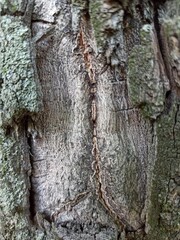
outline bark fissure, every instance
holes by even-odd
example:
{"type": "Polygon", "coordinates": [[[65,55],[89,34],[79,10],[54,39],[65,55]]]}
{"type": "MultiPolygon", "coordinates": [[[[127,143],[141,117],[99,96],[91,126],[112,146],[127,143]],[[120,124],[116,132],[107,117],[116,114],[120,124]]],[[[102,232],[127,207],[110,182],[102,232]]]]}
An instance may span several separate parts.
{"type": "Polygon", "coordinates": [[[97,84],[96,75],[92,62],[92,58],[91,51],[89,51],[89,45],[88,43],[82,26],[81,25],[81,30],[79,36],[79,42],[82,53],[84,60],[86,69],[88,73],[89,82],[90,88],[91,104],[91,118],[93,129],[92,128],[93,133],[92,146],[92,155],[94,160],[92,163],[92,168],[94,172],[94,175],[96,179],[96,193],[98,197],[98,199],[114,219],[119,223],[122,228],[127,227],[128,224],[122,220],[118,219],[118,217],[116,213],[112,208],[108,201],[108,199],[106,196],[105,187],[102,182],[101,175],[101,167],[100,152],[98,146],[97,125],[97,84]]]}
{"type": "MultiPolygon", "coordinates": [[[[141,226],[136,229],[129,223],[125,214],[122,210],[119,210],[119,208],[113,200],[109,200],[108,194],[106,190],[107,187],[104,184],[102,177],[101,160],[100,151],[98,145],[98,134],[97,136],[98,131],[97,127],[98,115],[100,111],[98,113],[98,105],[97,92],[98,86],[97,79],[98,77],[95,71],[95,66],[93,66],[95,63],[95,59],[93,59],[93,51],[90,46],[88,42],[86,34],[83,25],[83,20],[81,24],[80,32],[78,37],[80,49],[84,60],[86,70],[88,74],[89,88],[90,96],[91,116],[93,136],[92,143],[92,155],[93,157],[92,168],[94,172],[93,178],[95,175],[96,181],[96,192],[98,199],[114,220],[120,228],[122,232],[124,229],[126,233],[130,232],[134,232],[144,229],[144,223],[141,223],[141,226]],[[119,212],[123,213],[117,213],[117,208],[119,212]]],[[[133,110],[135,108],[130,108],[128,109],[122,109],[121,111],[133,110]]]]}
{"type": "Polygon", "coordinates": [[[97,84],[96,75],[92,62],[92,54],[89,48],[89,45],[86,38],[83,28],[82,24],[81,26],[81,30],[79,35],[79,39],[80,49],[81,49],[85,64],[86,69],[88,73],[89,85],[90,89],[91,111],[92,131],[93,131],[92,148],[92,155],[94,160],[92,163],[92,168],[94,172],[94,175],[96,179],[96,193],[98,197],[98,199],[113,218],[120,223],[121,227],[123,227],[127,226],[127,223],[123,223],[123,221],[122,220],[118,221],[118,217],[116,213],[111,207],[106,196],[105,189],[102,182],[101,175],[100,158],[100,154],[98,146],[97,125],[97,84]]]}
{"type": "Polygon", "coordinates": [[[55,22],[47,21],[43,19],[32,19],[32,23],[41,23],[47,25],[54,25],[57,23],[55,22]]]}
{"type": "Polygon", "coordinates": [[[116,112],[123,112],[128,111],[137,110],[137,108],[135,107],[131,107],[127,108],[124,108],[119,110],[113,111],[116,112]]]}
{"type": "Polygon", "coordinates": [[[177,107],[175,115],[174,123],[173,128],[173,132],[172,130],[173,134],[174,146],[175,149],[176,147],[176,130],[175,132],[176,125],[178,121],[177,117],[178,119],[179,105],[178,103],[177,106],[177,107]]]}
{"type": "Polygon", "coordinates": [[[26,135],[28,148],[29,156],[30,167],[31,167],[29,175],[29,181],[30,185],[29,190],[29,207],[30,219],[33,223],[34,219],[34,217],[36,212],[35,207],[35,196],[33,182],[32,180],[33,176],[33,168],[34,160],[33,153],[32,136],[31,132],[29,130],[29,123],[32,122],[32,121],[29,116],[26,116],[24,119],[24,123],[26,135]]]}

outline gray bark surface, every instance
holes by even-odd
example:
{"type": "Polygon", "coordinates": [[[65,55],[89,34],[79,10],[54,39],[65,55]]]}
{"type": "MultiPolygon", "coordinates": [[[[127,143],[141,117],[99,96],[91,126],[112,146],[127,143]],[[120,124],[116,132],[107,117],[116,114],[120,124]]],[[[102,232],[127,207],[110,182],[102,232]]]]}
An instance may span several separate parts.
{"type": "Polygon", "coordinates": [[[0,239],[5,240],[17,239],[54,240],[78,240],[82,239],[93,240],[180,240],[180,216],[179,212],[180,194],[180,116],[179,110],[180,88],[180,6],[179,1],[160,1],[76,0],[34,0],[21,1],[5,0],[0,2],[0,97],[1,117],[0,142],[0,239]]]}

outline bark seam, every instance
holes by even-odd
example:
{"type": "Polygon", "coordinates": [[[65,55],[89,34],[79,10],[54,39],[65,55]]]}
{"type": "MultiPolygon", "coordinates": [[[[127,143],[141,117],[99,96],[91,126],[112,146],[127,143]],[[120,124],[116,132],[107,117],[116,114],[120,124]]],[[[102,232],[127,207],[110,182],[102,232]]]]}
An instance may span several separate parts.
{"type": "Polygon", "coordinates": [[[33,176],[33,160],[34,162],[33,154],[32,139],[32,135],[30,131],[29,130],[29,125],[32,121],[29,116],[26,116],[24,120],[25,129],[26,135],[29,154],[30,171],[29,176],[29,185],[30,183],[29,192],[29,212],[30,216],[29,216],[32,223],[35,215],[35,202],[33,188],[32,178],[33,176]]]}
{"type": "MultiPolygon", "coordinates": [[[[81,52],[84,60],[86,70],[88,74],[88,78],[90,91],[91,109],[91,120],[93,128],[92,149],[92,155],[94,160],[92,163],[92,169],[94,172],[92,179],[95,175],[96,181],[96,193],[98,197],[98,199],[104,207],[109,213],[111,217],[115,220],[116,224],[120,227],[121,230],[125,229],[126,232],[134,232],[142,228],[144,228],[144,225],[137,229],[134,229],[128,222],[124,213],[122,212],[121,214],[117,214],[117,209],[119,209],[120,208],[116,206],[114,209],[108,198],[106,190],[105,192],[106,186],[103,186],[103,183],[101,175],[101,165],[100,167],[101,161],[100,152],[98,147],[97,126],[98,109],[97,106],[97,86],[96,73],[94,69],[93,64],[95,61],[93,58],[93,52],[88,41],[85,30],[83,28],[83,23],[84,19],[82,19],[81,22],[80,27],[80,31],[78,37],[78,41],[80,49],[81,52]]],[[[114,201],[112,205],[116,205],[114,201]]]]}

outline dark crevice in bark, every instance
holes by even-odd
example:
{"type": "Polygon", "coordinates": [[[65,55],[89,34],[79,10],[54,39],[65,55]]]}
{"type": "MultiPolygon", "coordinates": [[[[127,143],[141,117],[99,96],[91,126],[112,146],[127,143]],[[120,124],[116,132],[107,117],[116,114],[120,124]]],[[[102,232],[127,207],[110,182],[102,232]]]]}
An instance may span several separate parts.
{"type": "Polygon", "coordinates": [[[145,8],[143,0],[139,0],[139,1],[138,5],[137,3],[135,7],[137,12],[141,18],[143,23],[147,24],[151,24],[151,19],[148,19],[144,14],[144,6],[145,8]]]}
{"type": "Polygon", "coordinates": [[[33,174],[33,161],[34,163],[33,151],[32,140],[33,142],[32,135],[28,128],[30,122],[32,122],[32,120],[29,116],[25,116],[23,120],[23,124],[24,124],[26,134],[27,142],[29,154],[29,159],[31,168],[31,172],[29,178],[30,185],[29,194],[29,207],[30,219],[33,223],[34,221],[34,217],[36,213],[35,206],[35,197],[34,188],[32,180],[33,174]]]}
{"type": "Polygon", "coordinates": [[[11,136],[14,130],[13,127],[12,127],[9,125],[5,127],[5,135],[7,136],[11,136]]]}
{"type": "Polygon", "coordinates": [[[96,240],[96,234],[94,234],[94,240],[96,240]]]}
{"type": "Polygon", "coordinates": [[[121,240],[121,232],[118,232],[117,237],[117,239],[115,240],[121,240]]]}
{"type": "Polygon", "coordinates": [[[166,1],[157,1],[159,2],[154,2],[154,24],[156,32],[159,48],[162,60],[164,65],[164,69],[167,77],[169,81],[170,87],[171,89],[167,91],[165,95],[164,108],[164,114],[168,114],[169,112],[172,108],[174,96],[176,92],[176,85],[172,75],[171,67],[169,59],[170,54],[169,53],[169,49],[167,40],[162,27],[159,21],[159,4],[161,4],[165,2],[166,1]]]}
{"type": "Polygon", "coordinates": [[[176,125],[178,121],[178,116],[179,108],[179,104],[177,104],[177,107],[175,115],[174,123],[173,130],[173,134],[174,148],[176,148],[176,130],[175,132],[176,125]]]}
{"type": "Polygon", "coordinates": [[[7,16],[5,15],[16,17],[23,17],[24,15],[24,13],[20,11],[12,12],[7,9],[6,10],[4,9],[0,12],[0,16],[7,16]]]}
{"type": "Polygon", "coordinates": [[[123,112],[127,111],[138,110],[138,108],[132,107],[129,108],[121,109],[114,112],[123,112]]]}
{"type": "Polygon", "coordinates": [[[170,90],[166,92],[164,104],[164,114],[168,114],[170,111],[172,106],[173,98],[173,94],[171,90],[170,90]]]}
{"type": "Polygon", "coordinates": [[[47,25],[45,24],[50,25],[48,24],[53,25],[57,24],[54,22],[47,21],[43,19],[32,19],[32,23],[41,23],[47,25]]]}

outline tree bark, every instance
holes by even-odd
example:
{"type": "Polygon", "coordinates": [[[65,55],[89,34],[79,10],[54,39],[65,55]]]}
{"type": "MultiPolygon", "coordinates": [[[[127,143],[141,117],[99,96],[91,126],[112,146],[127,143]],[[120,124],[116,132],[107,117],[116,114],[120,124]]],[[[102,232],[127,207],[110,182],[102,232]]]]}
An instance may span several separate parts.
{"type": "Polygon", "coordinates": [[[0,140],[1,153],[0,166],[0,239],[71,240],[90,239],[103,240],[180,240],[180,215],[178,211],[180,200],[180,114],[179,110],[180,90],[180,1],[112,0],[49,0],[5,0],[0,2],[0,75],[0,97],[1,117],[0,140]]]}

